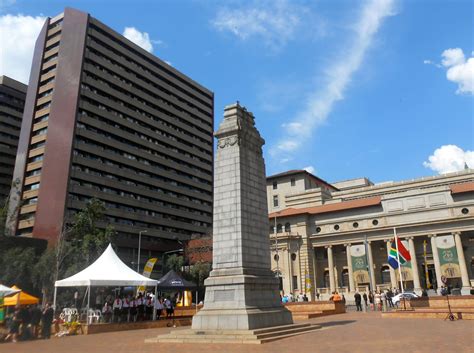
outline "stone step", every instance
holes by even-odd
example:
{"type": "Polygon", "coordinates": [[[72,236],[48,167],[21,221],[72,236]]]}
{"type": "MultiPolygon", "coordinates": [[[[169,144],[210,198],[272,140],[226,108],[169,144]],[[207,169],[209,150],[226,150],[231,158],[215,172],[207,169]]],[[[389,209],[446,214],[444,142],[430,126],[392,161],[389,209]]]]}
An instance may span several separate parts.
{"type": "Polygon", "coordinates": [[[206,331],[180,330],[169,334],[146,340],[145,343],[229,343],[252,344],[259,344],[274,341],[280,339],[302,334],[319,329],[322,326],[309,324],[294,324],[246,331],[240,330],[216,331],[206,331]]]}

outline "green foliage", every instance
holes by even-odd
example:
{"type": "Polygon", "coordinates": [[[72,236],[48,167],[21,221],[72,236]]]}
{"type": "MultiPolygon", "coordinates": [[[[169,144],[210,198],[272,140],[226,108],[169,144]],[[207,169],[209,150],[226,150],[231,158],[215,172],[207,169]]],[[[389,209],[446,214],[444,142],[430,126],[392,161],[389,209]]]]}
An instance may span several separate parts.
{"type": "Polygon", "coordinates": [[[74,274],[85,268],[97,259],[113,239],[115,232],[110,225],[100,229],[98,225],[102,220],[105,209],[104,203],[94,198],[87,204],[85,208],[76,214],[69,226],[65,228],[59,236],[55,246],[47,249],[41,254],[35,254],[34,248],[27,248],[13,247],[4,252],[0,251],[0,282],[7,284],[16,284],[22,288],[37,295],[43,293],[47,300],[51,300],[55,281],[60,278],[64,278],[74,274]]]}
{"type": "Polygon", "coordinates": [[[196,263],[191,267],[189,272],[193,282],[197,284],[198,287],[202,287],[204,284],[204,280],[209,276],[211,269],[211,265],[208,263],[200,261],[196,263]]]}
{"type": "Polygon", "coordinates": [[[35,292],[35,287],[31,280],[33,278],[34,274],[35,261],[36,257],[34,248],[29,247],[27,248],[14,247],[5,251],[0,258],[0,282],[6,284],[12,285],[14,284],[26,291],[35,292]]]}
{"type": "Polygon", "coordinates": [[[8,206],[7,199],[4,199],[0,198],[0,237],[6,235],[6,231],[5,227],[6,225],[6,221],[8,209],[7,204],[8,206]]]}
{"type": "Polygon", "coordinates": [[[173,270],[178,273],[182,273],[182,269],[184,265],[184,259],[182,256],[178,256],[175,254],[172,255],[167,258],[166,263],[166,267],[171,270],[173,270]]]}

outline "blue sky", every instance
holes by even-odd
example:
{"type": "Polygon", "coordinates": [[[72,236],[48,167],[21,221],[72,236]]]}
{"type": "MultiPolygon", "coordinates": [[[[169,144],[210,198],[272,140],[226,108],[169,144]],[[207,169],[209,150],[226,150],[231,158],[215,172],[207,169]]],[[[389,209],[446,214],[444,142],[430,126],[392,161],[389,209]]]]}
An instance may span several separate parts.
{"type": "Polygon", "coordinates": [[[472,1],[464,0],[442,1],[415,0],[307,1],[214,1],[210,0],[194,1],[113,1],[5,0],[0,14],[1,58],[0,73],[25,81],[30,66],[32,45],[44,16],[55,16],[68,6],[87,12],[122,34],[128,26],[128,36],[176,68],[215,92],[215,111],[216,129],[222,117],[224,106],[238,100],[255,114],[257,126],[266,141],[265,156],[268,175],[287,170],[307,168],[325,180],[336,181],[366,176],[375,182],[403,180],[463,169],[465,162],[474,169],[474,10],[472,1]]]}

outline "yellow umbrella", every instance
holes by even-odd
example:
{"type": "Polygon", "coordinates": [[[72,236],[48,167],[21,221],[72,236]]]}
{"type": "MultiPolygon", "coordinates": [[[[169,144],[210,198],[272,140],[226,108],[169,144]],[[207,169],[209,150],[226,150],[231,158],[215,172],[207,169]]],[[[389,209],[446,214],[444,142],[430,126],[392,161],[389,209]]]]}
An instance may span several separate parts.
{"type": "MultiPolygon", "coordinates": [[[[37,298],[23,291],[21,291],[21,292],[9,297],[5,298],[4,301],[4,306],[16,306],[17,304],[22,305],[27,305],[38,304],[39,302],[39,298],[37,298]]],[[[15,290],[22,290],[16,286],[12,286],[11,288],[15,290]]]]}

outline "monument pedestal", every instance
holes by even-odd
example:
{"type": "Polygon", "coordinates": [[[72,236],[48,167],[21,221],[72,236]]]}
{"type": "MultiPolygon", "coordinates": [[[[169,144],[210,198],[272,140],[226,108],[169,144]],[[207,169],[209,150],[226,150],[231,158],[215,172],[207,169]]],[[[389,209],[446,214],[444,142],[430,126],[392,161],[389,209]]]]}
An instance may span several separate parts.
{"type": "Polygon", "coordinates": [[[214,330],[218,329],[229,330],[245,330],[292,324],[292,315],[281,303],[278,288],[278,280],[268,271],[268,276],[247,275],[243,274],[223,276],[212,276],[205,281],[206,289],[206,301],[204,306],[193,318],[192,328],[196,330],[214,330]]]}

